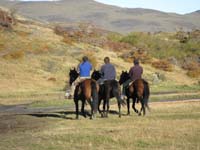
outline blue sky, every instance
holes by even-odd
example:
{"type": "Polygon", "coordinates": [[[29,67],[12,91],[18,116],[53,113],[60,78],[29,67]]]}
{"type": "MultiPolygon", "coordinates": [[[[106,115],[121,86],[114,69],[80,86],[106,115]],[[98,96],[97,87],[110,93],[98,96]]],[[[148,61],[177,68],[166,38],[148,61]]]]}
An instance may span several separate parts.
{"type": "Polygon", "coordinates": [[[100,2],[107,4],[116,5],[121,7],[134,8],[146,8],[158,10],[168,12],[174,12],[182,14],[189,13],[198,10],[200,10],[200,0],[94,0],[100,2]]]}
{"type": "MultiPolygon", "coordinates": [[[[189,13],[198,10],[200,10],[200,0],[94,0],[100,2],[107,4],[114,5],[122,7],[133,8],[145,8],[158,10],[168,12],[173,12],[181,14],[189,13]]],[[[60,1],[58,0],[20,0],[23,1],[60,1]]]]}

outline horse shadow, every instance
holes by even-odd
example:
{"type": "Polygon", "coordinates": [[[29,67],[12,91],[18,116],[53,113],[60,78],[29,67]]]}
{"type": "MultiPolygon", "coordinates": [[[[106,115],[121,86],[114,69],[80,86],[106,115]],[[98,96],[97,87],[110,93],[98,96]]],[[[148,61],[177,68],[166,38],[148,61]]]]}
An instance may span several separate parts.
{"type": "MultiPolygon", "coordinates": [[[[74,117],[70,115],[74,115],[75,117],[76,113],[75,111],[58,111],[60,112],[56,111],[58,112],[44,113],[33,113],[27,114],[25,115],[41,118],[56,118],[68,120],[78,120],[74,117]]],[[[109,113],[113,115],[117,115],[120,113],[117,111],[113,110],[109,110],[109,113]]],[[[86,118],[89,117],[87,118],[91,117],[91,115],[89,111],[85,111],[86,118]]],[[[99,118],[103,118],[99,116],[101,115],[100,114],[97,114],[98,119],[99,118]]],[[[80,113],[78,114],[82,116],[81,112],[78,112],[80,113]]]]}
{"type": "Polygon", "coordinates": [[[35,113],[27,114],[27,115],[40,118],[49,118],[49,117],[54,118],[65,119],[70,120],[74,120],[76,119],[70,116],[71,115],[75,114],[75,112],[73,111],[60,111],[58,112],[44,113],[35,113]]]}
{"type": "MultiPolygon", "coordinates": [[[[59,112],[43,113],[35,113],[27,114],[27,115],[40,118],[47,118],[51,117],[52,118],[56,118],[70,120],[78,120],[74,117],[70,115],[74,115],[75,117],[76,113],[75,111],[59,111],[59,112]]],[[[92,115],[87,111],[85,112],[86,116],[86,117],[90,117],[92,115]]],[[[80,115],[82,115],[80,111],[79,114],[80,115]]]]}

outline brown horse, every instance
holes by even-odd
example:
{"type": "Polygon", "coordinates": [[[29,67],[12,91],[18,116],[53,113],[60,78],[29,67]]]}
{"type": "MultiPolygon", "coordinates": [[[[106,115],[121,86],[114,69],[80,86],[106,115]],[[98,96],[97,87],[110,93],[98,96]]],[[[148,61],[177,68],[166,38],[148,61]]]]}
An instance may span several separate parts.
{"type": "MultiPolygon", "coordinates": [[[[149,109],[148,103],[150,92],[149,86],[147,82],[143,79],[138,79],[131,83],[130,84],[128,88],[126,88],[125,93],[127,97],[127,114],[130,115],[130,98],[134,99],[133,100],[132,107],[134,111],[140,115],[143,110],[143,115],[147,114],[146,113],[146,111],[145,107],[147,107],[149,109]],[[141,103],[141,106],[140,113],[135,107],[136,100],[141,103]]],[[[130,79],[128,72],[122,72],[122,75],[121,73],[119,83],[122,84],[128,80],[130,79]]]]}
{"type": "MultiPolygon", "coordinates": [[[[121,116],[121,105],[125,105],[125,102],[121,99],[120,95],[121,96],[120,86],[118,82],[119,81],[113,80],[107,80],[105,81],[104,82],[104,83],[99,85],[99,104],[98,109],[101,114],[102,117],[108,117],[108,114],[110,105],[109,103],[109,99],[115,97],[117,101],[118,105],[119,115],[120,118],[121,116]],[[100,104],[103,99],[103,111],[100,110],[100,104]]],[[[94,70],[91,76],[93,78],[91,79],[97,80],[101,78],[101,74],[100,71],[94,70]]]]}
{"type": "MultiPolygon", "coordinates": [[[[86,101],[90,104],[91,108],[91,119],[94,118],[96,113],[97,113],[98,105],[98,89],[99,89],[98,85],[95,80],[89,79],[85,79],[85,80],[79,83],[76,87],[74,93],[74,100],[76,112],[76,119],[80,118],[79,117],[79,105],[78,103],[80,99],[82,103],[81,112],[84,117],[86,117],[86,115],[84,109],[85,103],[86,101]]],[[[75,69],[74,70],[70,70],[70,81],[72,84],[73,80],[76,80],[77,77],[77,73],[75,69]],[[75,78],[73,77],[76,76],[75,78]]]]}

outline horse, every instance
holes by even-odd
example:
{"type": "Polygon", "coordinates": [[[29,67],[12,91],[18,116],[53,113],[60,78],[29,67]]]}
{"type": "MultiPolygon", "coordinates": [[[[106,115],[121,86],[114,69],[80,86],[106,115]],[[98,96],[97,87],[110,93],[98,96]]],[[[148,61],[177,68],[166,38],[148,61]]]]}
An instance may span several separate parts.
{"type": "MultiPolygon", "coordinates": [[[[109,107],[110,107],[109,103],[109,99],[115,97],[117,100],[119,113],[119,117],[121,117],[121,104],[124,105],[125,103],[121,98],[121,94],[120,87],[119,83],[115,80],[105,80],[103,84],[100,83],[99,88],[99,102],[98,109],[101,114],[102,117],[108,117],[109,107]],[[103,111],[100,110],[100,106],[102,99],[103,101],[103,111]],[[107,107],[107,111],[106,109],[107,107]]],[[[94,70],[91,76],[92,79],[96,80],[96,81],[100,79],[102,75],[101,75],[100,71],[94,70]]]]}
{"type": "MultiPolygon", "coordinates": [[[[136,79],[135,81],[130,83],[128,88],[126,88],[125,93],[125,94],[127,97],[127,115],[130,115],[130,98],[134,99],[133,100],[132,107],[135,112],[139,114],[137,115],[141,115],[142,110],[143,111],[143,115],[147,114],[146,113],[145,107],[147,107],[149,111],[150,109],[148,105],[149,98],[150,94],[150,91],[148,82],[143,79],[136,79]],[[141,107],[140,112],[135,108],[135,104],[136,102],[140,102],[141,103],[141,107]]],[[[119,82],[121,86],[124,82],[125,82],[130,79],[130,77],[127,71],[126,72],[122,71],[119,82]]]]}
{"type": "MultiPolygon", "coordinates": [[[[82,81],[77,85],[76,85],[74,93],[74,99],[76,114],[76,119],[80,118],[79,117],[79,105],[78,103],[80,99],[82,103],[81,112],[84,117],[86,117],[86,115],[84,109],[85,104],[86,100],[90,104],[91,110],[91,119],[95,118],[95,114],[97,113],[98,105],[98,91],[99,87],[95,80],[91,79],[86,79],[82,81]]],[[[77,79],[79,75],[75,68],[70,70],[69,74],[70,80],[69,78],[70,85],[77,79]]]]}

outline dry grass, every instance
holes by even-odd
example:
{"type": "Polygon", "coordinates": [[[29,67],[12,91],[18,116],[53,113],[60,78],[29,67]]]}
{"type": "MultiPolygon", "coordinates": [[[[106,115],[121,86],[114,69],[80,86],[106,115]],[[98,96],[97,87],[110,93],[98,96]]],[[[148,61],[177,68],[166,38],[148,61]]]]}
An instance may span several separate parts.
{"type": "Polygon", "coordinates": [[[189,76],[195,78],[200,77],[200,64],[196,62],[192,61],[187,63],[186,62],[183,66],[183,70],[184,69],[188,71],[187,74],[189,76]]]}
{"type": "Polygon", "coordinates": [[[187,75],[191,77],[196,78],[200,77],[200,69],[199,68],[196,70],[189,71],[188,70],[187,75]]]}
{"type": "MultiPolygon", "coordinates": [[[[97,150],[104,149],[114,149],[118,150],[126,149],[130,150],[134,149],[139,150],[153,150],[157,149],[168,150],[200,150],[199,140],[200,136],[199,132],[200,114],[199,110],[200,108],[199,102],[159,103],[151,103],[150,106],[153,110],[145,117],[139,117],[134,113],[130,116],[123,116],[120,120],[116,114],[110,114],[107,119],[98,118],[92,121],[81,117],[81,120],[73,120],[76,114],[70,114],[71,110],[68,111],[64,110],[66,114],[58,113],[64,111],[62,110],[57,112],[47,113],[40,115],[31,116],[27,115],[7,116],[1,116],[0,131],[0,147],[2,150],[15,149],[30,149],[28,150],[37,149],[53,149],[51,150],[57,149],[61,150],[68,149],[79,149],[84,150],[93,149],[97,150]]],[[[112,106],[110,110],[117,110],[116,106],[112,106]]],[[[123,113],[125,113],[125,109],[123,109],[123,113]]]]}
{"type": "MultiPolygon", "coordinates": [[[[112,63],[116,66],[117,73],[118,79],[122,70],[129,70],[132,65],[132,62],[126,62],[120,57],[120,52],[110,51],[110,49],[104,49],[84,43],[76,42],[72,44],[74,45],[63,43],[63,37],[55,34],[53,29],[46,27],[33,24],[27,24],[19,23],[13,27],[13,32],[3,31],[0,32],[0,92],[1,90],[0,96],[3,95],[3,96],[7,94],[9,96],[14,95],[11,93],[21,93],[23,98],[23,94],[27,93],[32,92],[40,93],[48,91],[50,92],[54,91],[62,91],[66,85],[66,81],[68,81],[68,72],[71,67],[75,67],[79,64],[79,59],[84,55],[88,55],[95,69],[100,69],[101,65],[104,64],[103,60],[106,56],[110,57],[112,63]],[[54,81],[50,80],[52,77],[54,81]]],[[[187,77],[185,72],[180,69],[178,70],[176,69],[172,72],[164,72],[160,70],[156,69],[152,67],[148,64],[141,64],[144,68],[144,78],[151,82],[152,75],[156,72],[160,72],[166,76],[166,81],[162,82],[162,86],[171,87],[171,83],[175,85],[185,84],[191,86],[196,82],[199,82],[195,79],[191,79],[187,77]]]]}
{"type": "Polygon", "coordinates": [[[173,70],[173,68],[172,63],[171,65],[168,61],[164,60],[160,60],[158,61],[152,62],[152,66],[158,69],[165,70],[163,71],[168,71],[172,72],[173,70]]]}
{"type": "Polygon", "coordinates": [[[7,59],[19,59],[23,58],[25,54],[23,50],[20,50],[18,51],[11,52],[2,56],[4,57],[2,58],[7,59]]]}

